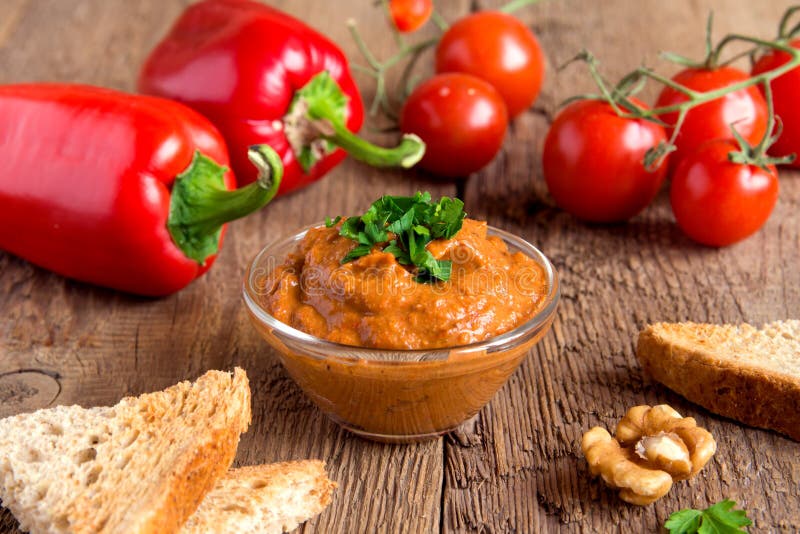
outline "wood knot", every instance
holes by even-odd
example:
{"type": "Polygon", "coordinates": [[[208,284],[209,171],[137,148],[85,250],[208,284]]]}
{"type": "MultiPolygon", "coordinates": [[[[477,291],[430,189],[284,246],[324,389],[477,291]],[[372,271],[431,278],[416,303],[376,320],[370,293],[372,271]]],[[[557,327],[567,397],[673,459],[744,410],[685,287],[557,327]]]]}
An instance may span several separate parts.
{"type": "Polygon", "coordinates": [[[61,386],[58,374],[51,371],[36,369],[23,369],[4,373],[0,373],[0,418],[6,417],[19,413],[31,411],[49,406],[55,401],[61,391],[61,386]]]}

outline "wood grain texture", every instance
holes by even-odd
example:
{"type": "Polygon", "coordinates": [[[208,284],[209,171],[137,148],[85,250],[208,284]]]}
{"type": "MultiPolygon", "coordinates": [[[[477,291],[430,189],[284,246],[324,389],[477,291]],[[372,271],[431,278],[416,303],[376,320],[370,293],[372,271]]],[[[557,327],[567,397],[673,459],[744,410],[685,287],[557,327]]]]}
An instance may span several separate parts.
{"type": "MultiPolygon", "coordinates": [[[[539,157],[547,125],[562,98],[592,89],[588,76],[577,64],[556,75],[554,68],[585,46],[603,60],[603,69],[612,79],[643,61],[656,65],[657,51],[667,49],[690,55],[701,53],[705,13],[715,9],[718,36],[730,30],[769,36],[787,1],[730,0],[641,0],[633,10],[627,1],[550,0],[519,14],[538,34],[549,62],[545,89],[534,109],[515,120],[502,153],[488,168],[460,184],[435,181],[417,173],[379,172],[348,160],[320,183],[275,202],[261,213],[231,225],[223,252],[212,271],[175,296],[158,300],[140,299],[68,281],[0,252],[0,416],[54,404],[111,404],[122,396],[159,389],[214,368],[246,367],[253,387],[253,423],[240,448],[237,464],[308,458],[323,458],[339,487],[330,508],[303,527],[303,532],[430,532],[655,531],[672,510],[734,498],[750,510],[759,531],[797,531],[800,527],[800,446],[773,433],[747,428],[699,409],[643,376],[633,354],[637,329],[651,321],[761,322],[797,316],[800,294],[800,174],[783,172],[779,204],[766,227],[753,238],[727,249],[713,250],[693,245],[675,227],[665,194],[629,225],[585,226],[553,207],[541,179],[539,157]],[[562,279],[562,301],[553,330],[494,399],[473,421],[445,439],[409,446],[372,444],[337,429],[304,397],[248,323],[238,294],[247,262],[272,239],[329,215],[359,211],[381,193],[409,193],[419,188],[442,194],[462,193],[470,214],[530,239],[554,261],[562,279]],[[581,432],[598,423],[611,428],[629,406],[640,403],[670,403],[684,415],[693,415],[719,439],[719,452],[697,480],[677,485],[666,498],[648,509],[627,506],[590,476],[578,449],[581,432]]],[[[188,2],[177,0],[3,0],[0,7],[0,83],[35,80],[79,81],[132,90],[138,65],[188,2]]],[[[323,0],[271,1],[329,34],[355,62],[359,58],[343,23],[351,16],[380,56],[390,55],[392,47],[381,13],[366,2],[327,2],[323,0]]],[[[446,18],[497,2],[442,1],[446,18]]],[[[7,512],[0,516],[0,532],[13,530],[13,520],[7,512]]],[[[358,78],[369,101],[369,79],[358,78]]]]}
{"type": "MultiPolygon", "coordinates": [[[[555,76],[552,68],[536,108],[515,121],[503,152],[491,166],[469,180],[463,193],[469,212],[530,239],[554,261],[562,280],[562,302],[552,331],[489,406],[480,413],[473,432],[447,437],[443,530],[492,532],[595,531],[655,531],[675,509],[705,506],[730,497],[749,509],[759,531],[793,531],[800,528],[800,445],[773,433],[751,429],[710,414],[643,376],[633,353],[638,329],[653,321],[761,322],[797,316],[800,271],[789,267],[800,259],[800,218],[797,214],[798,173],[782,173],[780,202],[764,230],[743,243],[717,251],[693,244],[675,227],[665,191],[648,210],[626,225],[586,226],[553,207],[541,175],[539,157],[549,123],[563,97],[593,90],[587,72],[576,64],[555,76]],[[591,480],[579,448],[582,431],[599,424],[611,430],[631,405],[667,403],[696,419],[719,439],[719,451],[697,480],[678,484],[654,506],[642,508],[625,505],[599,481],[591,480]]],[[[588,9],[585,2],[567,0],[541,4],[523,15],[540,37],[551,65],[561,65],[583,46],[595,52],[612,80],[639,64],[642,56],[655,63],[655,51],[669,49],[686,55],[699,54],[706,12],[714,8],[718,36],[731,31],[769,36],[770,25],[789,2],[639,2],[635,10],[623,9],[624,2],[603,2],[603,9],[588,9]]]]}
{"type": "MultiPolygon", "coordinates": [[[[243,274],[248,262],[268,242],[327,216],[363,211],[379,194],[408,194],[422,188],[437,194],[455,194],[455,186],[393,172],[381,172],[348,160],[321,182],[298,194],[288,196],[262,212],[230,226],[222,254],[211,272],[174,297],[157,300],[136,298],[65,280],[8,255],[0,254],[0,376],[0,394],[4,412],[15,413],[53,404],[114,404],[120,397],[160,389],[185,378],[195,378],[208,369],[230,369],[237,364],[248,370],[253,392],[253,425],[242,441],[237,461],[238,465],[307,458],[322,458],[340,487],[326,513],[305,525],[305,532],[438,532],[442,481],[442,440],[404,447],[374,444],[352,437],[327,420],[301,393],[248,322],[240,297],[243,274]],[[16,373],[21,369],[37,369],[37,373],[16,373]]],[[[18,6],[0,2],[0,21],[16,17],[15,25],[6,30],[7,42],[0,50],[0,83],[28,80],[81,81],[133,91],[138,65],[188,2],[80,0],[31,0],[18,6]]],[[[321,27],[353,57],[357,55],[343,22],[355,16],[366,40],[381,45],[386,30],[380,11],[320,1],[274,3],[315,26],[321,27]]],[[[7,511],[0,521],[0,531],[14,524],[7,511]]]]}

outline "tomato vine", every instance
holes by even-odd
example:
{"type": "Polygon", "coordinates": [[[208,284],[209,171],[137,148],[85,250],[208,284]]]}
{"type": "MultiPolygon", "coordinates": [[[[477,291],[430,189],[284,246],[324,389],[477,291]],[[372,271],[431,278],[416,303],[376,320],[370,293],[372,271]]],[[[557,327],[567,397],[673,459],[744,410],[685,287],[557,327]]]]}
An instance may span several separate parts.
{"type": "MultiPolygon", "coordinates": [[[[624,76],[612,87],[600,73],[598,60],[586,49],[581,52],[571,61],[581,61],[587,64],[591,75],[601,94],[582,95],[571,99],[592,98],[606,101],[621,118],[644,119],[674,128],[669,140],[653,148],[645,157],[644,165],[649,169],[657,168],[666,156],[675,149],[675,141],[688,112],[692,109],[738,91],[759,85],[763,87],[769,110],[769,126],[761,142],[755,147],[750,147],[734,129],[734,136],[743,144],[741,155],[731,157],[747,163],[758,162],[758,166],[787,163],[793,161],[793,156],[770,158],[765,155],[767,149],[776,138],[773,132],[775,122],[771,94],[770,82],[800,65],[800,50],[789,46],[786,40],[800,32],[800,22],[789,28],[789,23],[795,13],[800,12],[800,6],[792,6],[784,13],[779,28],[779,38],[772,41],[751,36],[733,33],[723,37],[717,45],[712,47],[710,39],[710,19],[705,67],[721,65],[720,59],[726,47],[735,42],[749,43],[754,46],[745,53],[752,56],[761,50],[768,49],[780,51],[789,55],[789,61],[771,70],[754,75],[745,80],[718,89],[702,92],[696,91],[662,75],[648,67],[639,67],[624,76]],[[675,90],[686,96],[687,100],[676,104],[644,108],[630,97],[642,90],[648,81],[653,81],[675,90]],[[664,114],[676,112],[678,116],[675,124],[665,124],[658,118],[664,114]]],[[[674,54],[667,54],[665,58],[685,65],[687,60],[674,54]]],[[[740,54],[729,61],[744,55],[740,54]]]]}
{"type": "MultiPolygon", "coordinates": [[[[352,19],[347,21],[348,29],[358,50],[367,65],[353,64],[351,68],[376,80],[375,94],[369,108],[369,115],[376,116],[380,110],[395,124],[399,118],[394,104],[403,102],[411,93],[419,78],[413,75],[413,71],[422,54],[439,43],[442,34],[449,29],[450,24],[434,6],[430,19],[439,30],[440,35],[411,43],[407,42],[405,37],[394,25],[390,25],[390,31],[395,42],[396,52],[386,59],[380,60],[371,50],[358,30],[356,21],[352,19]],[[387,73],[406,59],[407,60],[400,77],[399,90],[393,95],[388,94],[387,73]]],[[[523,8],[537,4],[543,0],[511,0],[497,10],[507,14],[513,13],[523,8]]],[[[376,3],[389,14],[389,6],[387,0],[376,3]]]]}

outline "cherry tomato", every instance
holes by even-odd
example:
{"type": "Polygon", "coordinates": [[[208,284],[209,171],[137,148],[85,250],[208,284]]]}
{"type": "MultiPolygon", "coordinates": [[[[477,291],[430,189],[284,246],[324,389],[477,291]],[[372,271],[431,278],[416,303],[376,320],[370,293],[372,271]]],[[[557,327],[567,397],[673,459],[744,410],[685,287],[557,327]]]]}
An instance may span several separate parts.
{"type": "Polygon", "coordinates": [[[389,9],[392,20],[398,31],[405,33],[413,32],[417,30],[427,22],[432,14],[433,8],[432,0],[391,0],[389,3],[389,9]]]}
{"type": "Polygon", "coordinates": [[[422,168],[440,176],[451,177],[462,177],[478,170],[490,162],[502,146],[508,121],[506,108],[501,96],[490,84],[476,77],[459,73],[439,74],[418,86],[406,101],[401,112],[400,127],[403,132],[417,134],[426,144],[426,152],[419,164],[422,168]]]}
{"type": "Polygon", "coordinates": [[[526,109],[534,102],[540,91],[544,74],[544,58],[539,44],[533,33],[518,19],[508,14],[492,11],[483,11],[462,18],[450,27],[441,39],[436,51],[436,72],[463,72],[479,77],[489,82],[499,91],[506,103],[510,118],[514,117],[526,109]]]}
{"type": "MultiPolygon", "coordinates": [[[[794,153],[797,156],[791,166],[800,168],[800,106],[798,106],[798,95],[800,95],[800,66],[771,81],[771,85],[775,115],[780,118],[782,126],[782,133],[774,145],[769,150],[770,154],[778,157],[794,153]]],[[[761,57],[755,64],[752,71],[754,75],[777,68],[790,60],[790,55],[781,51],[773,51],[761,57]]],[[[800,49],[800,38],[790,42],[790,46],[800,49]]]]}
{"type": "Polygon", "coordinates": [[[680,227],[689,237],[702,244],[719,247],[731,244],[750,236],[763,226],[775,206],[779,189],[777,171],[773,165],[769,165],[766,170],[758,166],[729,162],[728,154],[739,150],[737,143],[727,140],[716,140],[705,144],[681,161],[673,174],[670,195],[673,212],[680,227]]]}
{"type": "MultiPolygon", "coordinates": [[[[675,142],[677,150],[673,155],[673,167],[685,156],[710,140],[719,139],[734,139],[731,129],[732,125],[750,144],[757,144],[766,132],[768,112],[765,100],[755,86],[751,86],[694,108],[688,112],[675,142]]],[[[740,70],[730,67],[721,67],[713,70],[690,68],[681,71],[672,78],[676,82],[695,91],[704,92],[722,88],[747,79],[748,75],[740,70]]],[[[657,100],[656,107],[678,104],[688,100],[687,96],[672,88],[664,87],[657,100]]],[[[677,111],[659,116],[667,125],[674,125],[679,117],[677,111]]],[[[667,128],[668,135],[672,135],[672,129],[667,128]]]]}
{"type": "MultiPolygon", "coordinates": [[[[626,220],[639,213],[653,200],[665,178],[667,166],[666,159],[650,173],[644,166],[644,158],[647,150],[667,140],[664,128],[658,124],[640,119],[620,118],[607,102],[592,100],[582,100],[571,103],[558,114],[546,136],[543,155],[544,176],[550,193],[560,207],[581,219],[596,222],[612,222],[626,220]]],[[[637,105],[645,106],[636,99],[637,105]]]]}

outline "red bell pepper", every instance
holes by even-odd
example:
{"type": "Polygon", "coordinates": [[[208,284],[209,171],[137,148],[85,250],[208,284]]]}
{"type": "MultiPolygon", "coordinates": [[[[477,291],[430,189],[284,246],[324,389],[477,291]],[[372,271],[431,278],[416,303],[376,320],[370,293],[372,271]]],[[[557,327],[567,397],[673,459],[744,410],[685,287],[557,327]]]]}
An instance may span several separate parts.
{"type": "Polygon", "coordinates": [[[252,150],[251,155],[262,171],[260,179],[248,187],[232,191],[236,179],[225,166],[229,158],[222,137],[208,120],[181,104],[154,97],[134,95],[88,86],[55,84],[0,85],[0,159],[5,167],[0,175],[0,248],[67,277],[140,295],[163,296],[179,290],[211,268],[222,239],[223,224],[260,208],[276,194],[282,171],[279,156],[267,147],[252,150]]]}
{"type": "Polygon", "coordinates": [[[255,173],[246,163],[244,148],[254,144],[267,143],[281,155],[286,170],[279,194],[303,187],[320,178],[346,157],[340,146],[354,157],[375,166],[411,166],[423,156],[424,144],[417,136],[406,136],[396,149],[383,149],[367,143],[353,134],[363,123],[363,104],[344,55],[335,44],[300,21],[271,7],[249,0],[204,0],[188,7],[164,39],[149,56],[140,74],[138,88],[143,93],[166,97],[189,105],[210,119],[221,131],[232,152],[232,166],[241,185],[255,180],[255,173]]]}

